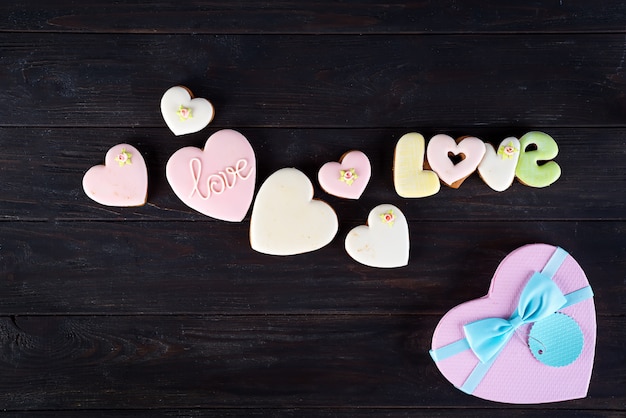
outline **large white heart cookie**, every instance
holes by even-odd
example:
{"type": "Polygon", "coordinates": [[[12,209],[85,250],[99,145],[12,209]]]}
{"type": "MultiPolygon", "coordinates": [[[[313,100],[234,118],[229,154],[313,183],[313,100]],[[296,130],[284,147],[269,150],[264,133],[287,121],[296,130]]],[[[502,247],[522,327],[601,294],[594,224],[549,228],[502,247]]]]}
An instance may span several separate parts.
{"type": "Polygon", "coordinates": [[[458,188],[466,178],[474,172],[483,158],[485,151],[485,145],[483,141],[475,137],[466,137],[462,138],[457,142],[449,136],[444,134],[437,134],[429,141],[427,149],[427,160],[430,167],[439,177],[444,184],[454,188],[458,188]],[[455,163],[450,159],[450,155],[462,158],[462,161],[455,163]]]}
{"type": "Polygon", "coordinates": [[[147,198],[148,180],[146,164],[138,150],[129,144],[118,144],[107,151],[105,158],[105,164],[92,167],[85,174],[82,182],[84,191],[88,197],[101,204],[108,206],[125,207],[140,206],[145,204],[147,198]]]}
{"type": "Polygon", "coordinates": [[[178,136],[197,132],[206,127],[212,120],[214,116],[214,109],[211,103],[207,100],[203,98],[194,98],[190,91],[186,88],[182,86],[174,86],[167,90],[162,97],[161,102],[161,109],[162,115],[167,125],[174,134],[178,136]]]}
{"type": "Polygon", "coordinates": [[[345,240],[345,249],[350,256],[360,263],[373,267],[388,268],[399,267],[407,265],[409,260],[409,231],[406,219],[402,212],[395,206],[388,204],[382,204],[371,210],[368,216],[367,225],[360,225],[350,231],[345,240]]]}
{"type": "Polygon", "coordinates": [[[204,149],[193,147],[186,147],[179,150],[172,155],[166,164],[166,176],[175,194],[188,206],[208,216],[218,219],[234,222],[243,220],[251,204],[254,192],[256,175],[256,164],[254,151],[245,136],[236,131],[226,129],[217,132],[210,136],[206,142],[204,149]]]}
{"type": "Polygon", "coordinates": [[[516,169],[520,155],[520,143],[518,139],[514,137],[510,137],[503,140],[496,151],[491,144],[485,143],[486,151],[482,161],[478,167],[479,174],[485,183],[495,191],[503,191],[510,187],[515,177],[516,169]]]}
{"type": "Polygon", "coordinates": [[[312,251],[320,248],[331,242],[338,230],[338,221],[335,212],[327,203],[317,200],[313,200],[313,185],[305,174],[294,168],[284,168],[273,173],[260,187],[252,210],[250,230],[250,237],[251,247],[258,252],[273,255],[293,255],[312,251]]]}

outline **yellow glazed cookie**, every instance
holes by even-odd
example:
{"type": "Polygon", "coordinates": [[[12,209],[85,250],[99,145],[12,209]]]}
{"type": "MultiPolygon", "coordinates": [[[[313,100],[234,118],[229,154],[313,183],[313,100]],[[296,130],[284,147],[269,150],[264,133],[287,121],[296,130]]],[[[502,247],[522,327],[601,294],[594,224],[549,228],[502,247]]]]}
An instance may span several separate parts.
{"type": "Polygon", "coordinates": [[[437,193],[440,189],[440,183],[438,175],[432,171],[423,169],[425,149],[425,141],[423,135],[413,132],[404,135],[399,139],[395,148],[393,169],[394,183],[395,190],[399,196],[407,198],[415,198],[431,196],[437,193]]]}

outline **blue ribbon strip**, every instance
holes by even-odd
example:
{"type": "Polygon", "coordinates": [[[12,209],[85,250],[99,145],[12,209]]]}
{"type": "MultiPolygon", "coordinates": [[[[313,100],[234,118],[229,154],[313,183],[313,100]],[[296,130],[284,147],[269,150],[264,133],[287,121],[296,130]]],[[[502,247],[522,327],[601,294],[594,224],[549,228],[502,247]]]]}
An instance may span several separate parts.
{"type": "Polygon", "coordinates": [[[476,321],[464,326],[466,338],[459,340],[435,350],[430,350],[430,354],[435,362],[441,361],[467,350],[471,349],[480,361],[463,384],[459,389],[469,394],[473,393],[512,336],[516,329],[525,324],[539,321],[559,310],[593,297],[593,293],[589,285],[564,296],[552,279],[568,255],[566,251],[558,247],[555,252],[540,273],[535,272],[524,288],[518,302],[517,309],[509,319],[495,318],[488,318],[476,321]]]}

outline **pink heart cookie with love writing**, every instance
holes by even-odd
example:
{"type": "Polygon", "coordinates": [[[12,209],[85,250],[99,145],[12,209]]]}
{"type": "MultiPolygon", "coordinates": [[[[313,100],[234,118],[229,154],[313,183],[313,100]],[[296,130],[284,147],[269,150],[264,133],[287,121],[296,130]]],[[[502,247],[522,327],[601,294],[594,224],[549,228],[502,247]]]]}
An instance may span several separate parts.
{"type": "Polygon", "coordinates": [[[84,191],[88,197],[101,204],[108,206],[125,207],[140,206],[145,204],[147,197],[148,179],[145,161],[137,149],[128,144],[118,144],[107,151],[105,158],[105,164],[92,167],[85,174],[82,182],[84,191]]]}
{"type": "Polygon", "coordinates": [[[322,188],[328,193],[339,197],[351,199],[358,199],[364,191],[371,177],[371,166],[368,158],[362,151],[350,151],[342,156],[339,162],[328,162],[321,167],[318,173],[318,180],[322,188]]]}
{"type": "Polygon", "coordinates": [[[531,244],[515,250],[501,262],[495,273],[487,296],[460,305],[452,309],[440,320],[433,335],[431,356],[444,377],[462,391],[487,400],[517,404],[536,404],[582,398],[586,396],[593,366],[596,338],[596,317],[592,291],[580,265],[563,249],[545,244],[531,244]]]}
{"type": "Polygon", "coordinates": [[[166,177],[176,195],[188,206],[208,216],[225,221],[238,222],[244,218],[251,204],[255,188],[256,170],[255,153],[247,139],[237,131],[227,129],[218,131],[209,137],[203,150],[195,147],[185,147],[175,152],[168,161],[166,167],[166,177]]]}
{"type": "Polygon", "coordinates": [[[430,167],[439,177],[444,184],[454,188],[458,188],[466,178],[474,172],[482,160],[485,153],[485,145],[483,141],[475,137],[466,137],[462,138],[457,142],[449,136],[444,134],[437,134],[429,141],[427,149],[427,162],[430,167]],[[462,160],[455,164],[450,158],[449,155],[460,157],[462,160]]]}

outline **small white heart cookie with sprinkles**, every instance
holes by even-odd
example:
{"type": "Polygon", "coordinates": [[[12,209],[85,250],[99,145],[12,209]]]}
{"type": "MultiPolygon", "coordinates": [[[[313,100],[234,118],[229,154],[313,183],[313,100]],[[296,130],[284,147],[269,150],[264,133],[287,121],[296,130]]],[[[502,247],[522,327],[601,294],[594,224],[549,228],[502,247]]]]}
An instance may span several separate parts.
{"type": "Polygon", "coordinates": [[[161,109],[162,115],[169,129],[177,136],[198,132],[207,126],[212,120],[214,116],[214,109],[211,103],[207,100],[203,98],[194,98],[190,90],[183,86],[174,86],[167,90],[162,97],[161,102],[161,109]]]}
{"type": "Polygon", "coordinates": [[[396,207],[389,204],[382,204],[371,210],[368,216],[367,225],[360,225],[350,231],[345,240],[345,248],[348,254],[359,263],[372,267],[387,268],[401,267],[408,265],[410,244],[408,224],[404,214],[396,207]]]}
{"type": "Polygon", "coordinates": [[[520,143],[518,139],[514,137],[510,137],[503,140],[500,144],[497,152],[491,144],[485,143],[486,151],[482,161],[477,168],[480,176],[489,187],[496,191],[503,191],[511,186],[515,178],[515,173],[520,155],[520,143]]]}

